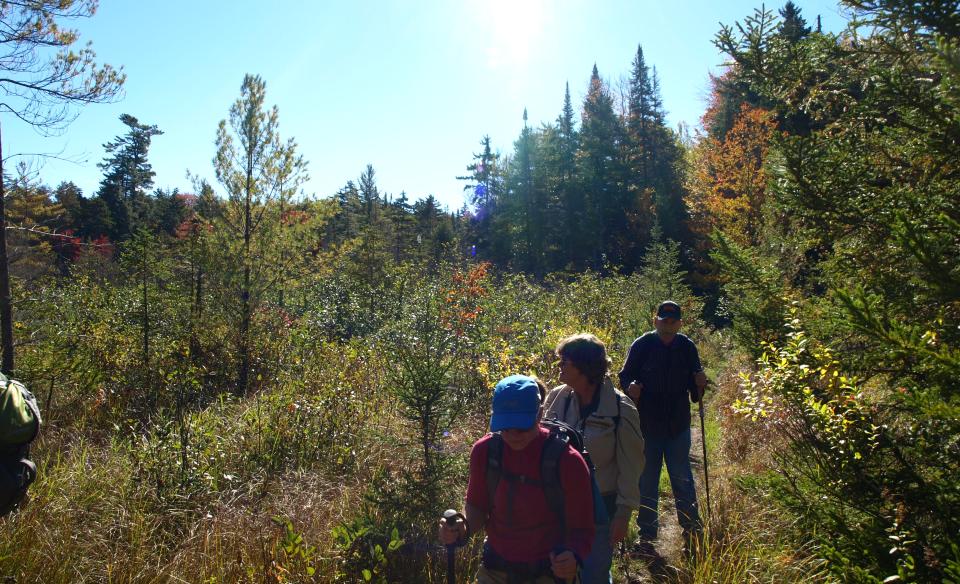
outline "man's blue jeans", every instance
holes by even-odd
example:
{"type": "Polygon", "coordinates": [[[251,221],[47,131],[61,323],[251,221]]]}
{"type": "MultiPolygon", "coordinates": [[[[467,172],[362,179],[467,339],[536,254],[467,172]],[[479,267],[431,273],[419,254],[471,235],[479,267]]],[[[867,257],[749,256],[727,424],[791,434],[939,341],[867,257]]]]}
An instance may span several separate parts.
{"type": "Polygon", "coordinates": [[[658,506],[660,471],[665,461],[675,499],[679,524],[684,531],[699,531],[702,527],[698,511],[695,488],[689,457],[691,445],[691,432],[688,428],[677,435],[669,437],[644,436],[645,448],[645,467],[640,479],[640,507],[637,517],[640,538],[651,541],[657,538],[658,524],[658,506]]]}

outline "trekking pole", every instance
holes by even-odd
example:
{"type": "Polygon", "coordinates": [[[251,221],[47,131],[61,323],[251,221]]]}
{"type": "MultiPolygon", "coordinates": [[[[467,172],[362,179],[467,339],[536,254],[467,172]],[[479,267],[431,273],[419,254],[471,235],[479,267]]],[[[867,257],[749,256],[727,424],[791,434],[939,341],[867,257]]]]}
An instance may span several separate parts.
{"type": "Polygon", "coordinates": [[[699,413],[701,428],[701,438],[703,453],[703,465],[706,494],[707,508],[707,514],[708,520],[712,515],[710,497],[710,492],[708,466],[707,453],[704,413],[703,395],[701,395],[699,402],[699,413]]]}
{"type": "MultiPolygon", "coordinates": [[[[447,559],[447,584],[455,584],[456,580],[455,565],[455,553],[456,543],[446,545],[447,559]]],[[[446,523],[448,527],[455,527],[458,519],[464,519],[463,515],[453,509],[448,509],[443,514],[443,519],[446,523]]]]}

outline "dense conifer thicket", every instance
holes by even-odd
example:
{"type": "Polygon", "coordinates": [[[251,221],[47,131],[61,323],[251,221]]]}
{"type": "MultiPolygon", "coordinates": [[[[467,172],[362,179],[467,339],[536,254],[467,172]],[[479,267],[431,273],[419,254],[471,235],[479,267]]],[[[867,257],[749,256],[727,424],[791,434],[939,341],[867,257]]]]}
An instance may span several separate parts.
{"type": "Polygon", "coordinates": [[[762,196],[745,191],[747,209],[756,202],[759,221],[714,236],[715,252],[738,339],[759,356],[757,369],[744,378],[744,398],[734,407],[763,422],[761,426],[783,440],[786,449],[777,453],[768,484],[778,504],[792,511],[816,539],[833,572],[846,581],[871,581],[897,575],[900,581],[956,581],[960,564],[960,490],[953,478],[960,470],[960,406],[957,377],[960,372],[960,170],[957,145],[960,137],[960,13],[955,2],[848,2],[855,20],[840,36],[809,33],[795,12],[786,12],[780,24],[770,12],[759,11],[735,28],[725,27],[715,41],[735,62],[722,83],[726,109],[741,112],[719,143],[744,142],[737,125],[754,126],[753,136],[770,135],[765,167],[771,178],[762,196]]]}
{"type": "MultiPolygon", "coordinates": [[[[714,42],[731,64],[710,82],[711,100],[698,132],[669,128],[655,67],[640,48],[624,58],[627,82],[613,87],[595,66],[582,84],[583,102],[574,104],[568,84],[555,122],[532,126],[525,109],[510,153],[497,152],[489,135],[464,160],[465,206],[450,212],[434,198],[383,193],[372,164],[329,197],[303,193],[310,168],[260,76],[245,76],[237,98],[209,128],[215,185],[196,179],[190,193],[155,189],[149,146],[164,135],[145,112],[120,116],[126,132],[105,141],[100,188],[89,197],[69,181],[52,188],[24,167],[1,169],[5,247],[0,247],[0,318],[4,333],[4,367],[36,392],[47,424],[34,452],[41,472],[27,505],[1,522],[0,574],[22,581],[440,582],[444,564],[433,538],[437,510],[460,505],[470,444],[487,428],[490,387],[505,374],[523,372],[557,382],[552,349],[567,334],[592,331],[605,341],[617,366],[661,299],[676,299],[716,386],[708,396],[716,501],[703,562],[678,566],[677,581],[960,582],[960,108],[960,15],[956,1],[843,0],[850,26],[837,34],[824,32],[790,1],[777,12],[761,9],[718,32],[714,42]]],[[[43,126],[70,119],[62,104],[110,100],[124,78],[87,51],[46,64],[74,93],[21,92],[1,111],[43,126]]],[[[91,14],[96,2],[3,3],[0,14],[10,52],[0,65],[14,79],[30,50],[71,47],[77,37],[54,24],[91,14]]],[[[460,576],[475,568],[478,539],[461,554],[460,576]]],[[[642,568],[620,558],[615,571],[619,582],[642,568]]]]}

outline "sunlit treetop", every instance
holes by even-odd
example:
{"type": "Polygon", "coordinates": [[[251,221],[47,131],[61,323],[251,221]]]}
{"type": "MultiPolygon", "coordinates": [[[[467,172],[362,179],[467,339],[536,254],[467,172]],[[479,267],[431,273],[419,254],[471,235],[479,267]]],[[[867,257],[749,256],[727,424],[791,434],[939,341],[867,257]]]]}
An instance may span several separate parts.
{"type": "Polygon", "coordinates": [[[0,112],[9,112],[24,122],[49,132],[61,130],[75,118],[71,105],[111,101],[118,96],[125,78],[123,71],[106,64],[98,65],[95,61],[96,55],[89,43],[79,48],[74,47],[80,37],[76,30],[66,27],[64,23],[91,16],[96,12],[98,0],[24,0],[0,2],[0,112]]]}

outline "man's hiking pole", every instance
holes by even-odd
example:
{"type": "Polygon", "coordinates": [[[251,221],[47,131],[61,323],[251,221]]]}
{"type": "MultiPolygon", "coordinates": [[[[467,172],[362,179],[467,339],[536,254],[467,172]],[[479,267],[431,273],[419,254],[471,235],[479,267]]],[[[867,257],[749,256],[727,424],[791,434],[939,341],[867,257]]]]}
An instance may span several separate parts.
{"type": "MultiPolygon", "coordinates": [[[[456,580],[455,565],[455,553],[456,543],[445,545],[447,554],[447,584],[455,584],[456,580]]],[[[443,518],[447,525],[452,528],[455,527],[458,519],[464,519],[463,515],[453,509],[448,509],[443,514],[443,518]]]]}
{"type": "Polygon", "coordinates": [[[699,402],[699,413],[701,428],[701,439],[703,451],[703,465],[707,507],[707,514],[708,520],[712,515],[710,500],[710,492],[708,466],[707,456],[706,437],[704,415],[703,395],[701,395],[699,402]]]}

